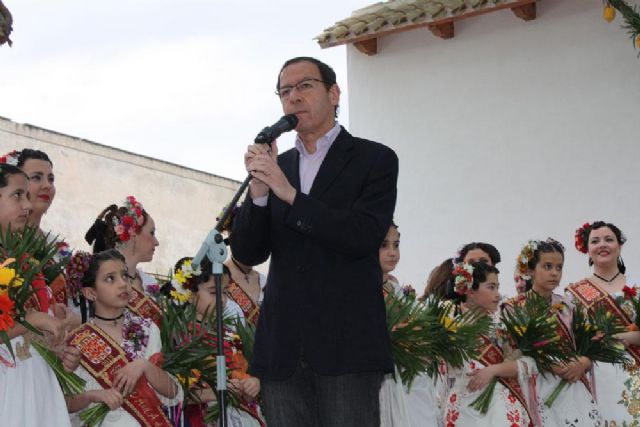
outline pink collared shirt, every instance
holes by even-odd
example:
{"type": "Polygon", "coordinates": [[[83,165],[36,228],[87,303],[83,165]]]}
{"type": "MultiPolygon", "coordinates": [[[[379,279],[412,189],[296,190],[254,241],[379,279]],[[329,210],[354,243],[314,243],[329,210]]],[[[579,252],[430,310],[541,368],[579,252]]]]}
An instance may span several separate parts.
{"type": "MultiPolygon", "coordinates": [[[[341,130],[339,123],[336,121],[334,127],[322,137],[317,140],[315,153],[309,153],[306,149],[299,136],[296,135],[295,146],[299,153],[299,165],[300,191],[304,194],[308,194],[316,177],[320,167],[326,156],[331,146],[334,142],[341,130]]],[[[267,205],[268,195],[256,198],[252,200],[255,205],[263,207],[267,205]]]]}

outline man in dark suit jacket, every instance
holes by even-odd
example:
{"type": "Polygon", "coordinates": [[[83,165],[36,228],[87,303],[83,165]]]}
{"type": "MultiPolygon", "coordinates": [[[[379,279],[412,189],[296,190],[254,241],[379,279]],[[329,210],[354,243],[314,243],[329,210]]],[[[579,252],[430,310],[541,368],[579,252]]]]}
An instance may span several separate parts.
{"type": "Polygon", "coordinates": [[[235,258],[246,265],[257,265],[272,257],[259,320],[251,372],[261,379],[264,408],[269,426],[379,426],[378,396],[383,374],[393,368],[382,290],[382,274],[378,257],[379,247],[391,223],[395,206],[398,160],[394,152],[386,146],[352,136],[335,121],[340,93],[333,70],[327,65],[313,58],[301,57],[286,61],[279,75],[277,89],[285,113],[298,116],[296,147],[277,157],[277,144],[269,146],[251,145],[245,155],[245,165],[253,177],[247,199],[234,222],[231,247],[235,258]]]}

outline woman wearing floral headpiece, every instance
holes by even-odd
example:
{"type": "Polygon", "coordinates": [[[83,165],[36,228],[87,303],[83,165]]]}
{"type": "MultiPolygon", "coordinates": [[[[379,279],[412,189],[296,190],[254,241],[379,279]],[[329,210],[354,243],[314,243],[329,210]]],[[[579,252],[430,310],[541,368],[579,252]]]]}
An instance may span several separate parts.
{"type": "MultiPolygon", "coordinates": [[[[520,376],[520,381],[523,389],[534,389],[536,393],[530,393],[528,397],[528,406],[535,425],[548,426],[588,426],[599,427],[603,425],[598,407],[592,395],[592,383],[587,376],[594,363],[583,355],[574,360],[566,363],[554,364],[553,372],[540,372],[536,363],[529,357],[523,357],[519,359],[526,367],[527,376],[520,376]],[[547,404],[549,399],[563,379],[568,383],[560,392],[554,402],[547,404]]],[[[531,280],[532,289],[506,301],[503,305],[503,310],[509,310],[516,306],[523,307],[527,300],[540,297],[546,300],[549,306],[545,319],[556,319],[556,333],[561,343],[576,343],[572,327],[573,314],[575,309],[574,305],[561,295],[554,293],[561,281],[564,262],[564,247],[552,238],[545,241],[529,241],[523,248],[517,260],[519,273],[526,279],[531,280]]],[[[561,352],[569,357],[573,350],[571,345],[561,352]]]]}
{"type": "MultiPolygon", "coordinates": [[[[29,180],[29,190],[32,207],[28,221],[29,226],[37,228],[41,234],[45,234],[41,227],[42,218],[48,211],[56,195],[55,179],[52,162],[48,155],[43,151],[25,148],[19,151],[15,150],[0,157],[0,162],[17,166],[26,174],[29,180]]],[[[73,299],[74,295],[69,295],[63,274],[56,277],[48,278],[48,284],[57,303],[68,305],[68,300],[73,299]]],[[[57,240],[58,252],[50,264],[62,262],[71,255],[68,244],[61,240],[57,240]]],[[[73,316],[62,307],[59,314],[67,317],[71,327],[76,327],[80,322],[79,317],[73,316]]],[[[50,241],[54,241],[57,237],[51,233],[50,241]]]]}
{"type": "MultiPolygon", "coordinates": [[[[226,289],[227,296],[237,303],[243,311],[245,319],[256,326],[259,316],[260,306],[264,297],[264,288],[266,284],[266,276],[253,269],[252,267],[241,263],[234,258],[232,253],[230,258],[224,263],[230,271],[231,277],[229,285],[226,289]]],[[[236,206],[232,210],[223,227],[223,232],[227,232],[230,240],[233,223],[234,217],[240,209],[240,206],[236,206]]],[[[228,207],[220,214],[223,214],[228,207]]]]}
{"type": "Polygon", "coordinates": [[[153,259],[155,248],[160,244],[155,236],[156,230],[154,220],[135,197],[129,195],[122,206],[113,204],[104,209],[87,232],[85,238],[88,243],[93,245],[93,253],[115,248],[125,257],[128,270],[132,280],[132,297],[128,308],[139,316],[152,319],[158,325],[162,317],[162,311],[153,299],[159,292],[160,288],[155,279],[138,268],[138,263],[149,262],[153,259]]]}
{"type": "Polygon", "coordinates": [[[598,363],[595,368],[596,384],[596,396],[605,421],[609,426],[640,425],[640,346],[640,334],[635,326],[637,314],[632,300],[637,300],[638,287],[630,282],[625,275],[626,269],[621,256],[621,251],[626,239],[621,230],[615,224],[597,221],[590,224],[586,223],[577,230],[575,236],[575,246],[578,251],[588,255],[589,266],[593,266],[593,275],[569,286],[564,290],[569,299],[579,302],[591,310],[602,307],[617,317],[631,331],[620,334],[620,339],[625,345],[632,362],[624,367],[605,363],[598,363]]]}

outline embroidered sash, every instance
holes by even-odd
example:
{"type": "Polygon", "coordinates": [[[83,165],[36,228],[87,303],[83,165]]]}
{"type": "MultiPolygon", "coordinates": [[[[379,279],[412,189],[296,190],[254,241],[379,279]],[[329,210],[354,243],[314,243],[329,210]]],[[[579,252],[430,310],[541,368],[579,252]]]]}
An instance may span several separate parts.
{"type": "MultiPolygon", "coordinates": [[[[504,362],[503,352],[499,347],[492,343],[490,339],[485,336],[481,336],[483,345],[480,351],[480,355],[477,360],[485,366],[498,364],[504,362]]],[[[517,378],[512,378],[498,377],[498,381],[509,390],[509,391],[522,405],[529,415],[529,419],[533,419],[531,415],[524,395],[517,378]]]]}
{"type": "MultiPolygon", "coordinates": [[[[70,345],[81,351],[81,365],[105,390],[113,387],[113,379],[117,372],[130,361],[123,349],[109,336],[99,328],[91,324],[85,323],[73,332],[69,341],[70,345]]],[[[144,376],[139,379],[133,392],[125,398],[122,407],[144,427],[171,427],[172,425],[162,410],[162,404],[144,376]]]]}
{"type": "Polygon", "coordinates": [[[129,310],[141,317],[152,320],[159,328],[163,315],[162,311],[156,302],[136,289],[132,287],[132,294],[128,306],[129,310]]]}
{"type": "MultiPolygon", "coordinates": [[[[602,306],[609,312],[612,312],[622,323],[626,327],[633,323],[631,319],[618,304],[615,299],[608,292],[589,280],[586,279],[570,285],[565,290],[571,293],[574,297],[590,311],[594,311],[597,307],[602,306]]],[[[640,365],[640,347],[636,346],[629,346],[626,351],[632,356],[636,363],[636,365],[640,365]]]]}
{"type": "Polygon", "coordinates": [[[239,305],[243,312],[246,320],[250,322],[251,324],[256,325],[258,320],[260,308],[248,294],[236,283],[232,280],[230,280],[226,292],[229,297],[239,305]]]}

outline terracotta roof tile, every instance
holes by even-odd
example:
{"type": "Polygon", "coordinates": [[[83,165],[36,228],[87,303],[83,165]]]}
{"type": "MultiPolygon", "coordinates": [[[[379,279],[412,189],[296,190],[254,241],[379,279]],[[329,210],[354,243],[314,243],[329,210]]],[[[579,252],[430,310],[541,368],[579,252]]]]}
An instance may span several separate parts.
{"type": "Polygon", "coordinates": [[[353,12],[352,16],[341,20],[326,29],[314,39],[323,47],[328,47],[369,38],[376,38],[388,33],[400,31],[404,28],[408,29],[426,25],[435,24],[443,20],[454,20],[465,15],[478,15],[486,8],[486,12],[505,8],[512,4],[521,4],[525,0],[389,0],[376,3],[353,12]]]}

